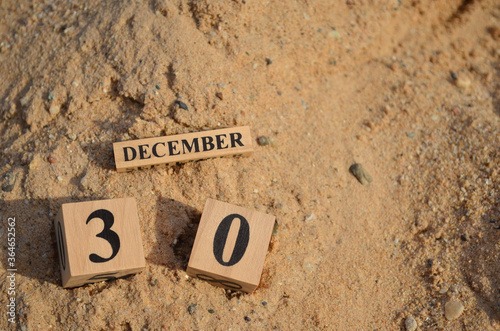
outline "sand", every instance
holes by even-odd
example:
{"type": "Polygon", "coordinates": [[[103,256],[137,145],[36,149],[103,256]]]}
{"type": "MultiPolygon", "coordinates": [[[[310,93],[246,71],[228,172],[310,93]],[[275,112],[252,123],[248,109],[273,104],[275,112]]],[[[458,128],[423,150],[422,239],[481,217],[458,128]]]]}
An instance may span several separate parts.
{"type": "Polygon", "coordinates": [[[241,329],[402,330],[414,328],[413,319],[421,330],[500,330],[500,6],[497,1],[361,1],[89,1],[4,1],[0,4],[1,200],[2,284],[0,329],[43,330],[241,329]],[[62,203],[129,196],[137,199],[147,270],[131,277],[72,289],[62,289],[52,222],[62,203]],[[279,227],[270,244],[259,289],[250,294],[232,293],[187,276],[185,270],[203,206],[208,197],[276,215],[279,227]],[[112,146],[115,141],[197,131],[249,124],[256,144],[254,155],[246,158],[221,158],[123,174],[115,172],[112,146]],[[16,272],[17,326],[8,322],[7,233],[9,216],[16,218],[16,272]],[[358,162],[374,180],[363,186],[348,170],[358,162]],[[262,147],[256,140],[263,135],[271,143],[262,147]]]}

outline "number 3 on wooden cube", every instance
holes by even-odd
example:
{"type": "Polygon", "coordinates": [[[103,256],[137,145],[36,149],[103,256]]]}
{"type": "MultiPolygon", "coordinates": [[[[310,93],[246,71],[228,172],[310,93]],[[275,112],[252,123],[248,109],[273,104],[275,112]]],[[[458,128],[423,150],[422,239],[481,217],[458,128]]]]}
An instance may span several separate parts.
{"type": "Polygon", "coordinates": [[[249,292],[253,291],[259,284],[266,255],[275,221],[275,217],[270,215],[211,199],[208,199],[205,205],[192,250],[187,270],[188,275],[207,281],[212,284],[228,289],[249,292]]]}
{"type": "Polygon", "coordinates": [[[114,199],[63,204],[54,222],[63,287],[74,287],[94,282],[112,279],[139,272],[145,268],[145,263],[135,199],[131,198],[114,199]]]}

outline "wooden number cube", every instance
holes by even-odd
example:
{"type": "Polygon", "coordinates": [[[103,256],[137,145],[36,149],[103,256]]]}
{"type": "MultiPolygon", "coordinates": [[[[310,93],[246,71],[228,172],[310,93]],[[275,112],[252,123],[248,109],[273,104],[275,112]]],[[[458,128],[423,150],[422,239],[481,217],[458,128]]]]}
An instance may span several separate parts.
{"type": "Polygon", "coordinates": [[[63,287],[74,287],[94,282],[112,279],[139,272],[145,268],[145,262],[142,244],[136,203],[134,198],[125,198],[121,199],[114,199],[63,204],[54,222],[63,287]]]}
{"type": "Polygon", "coordinates": [[[211,199],[208,199],[205,205],[189,261],[187,271],[188,275],[207,281],[214,285],[228,289],[249,292],[253,291],[259,284],[266,255],[275,221],[275,217],[270,215],[211,199]]]}

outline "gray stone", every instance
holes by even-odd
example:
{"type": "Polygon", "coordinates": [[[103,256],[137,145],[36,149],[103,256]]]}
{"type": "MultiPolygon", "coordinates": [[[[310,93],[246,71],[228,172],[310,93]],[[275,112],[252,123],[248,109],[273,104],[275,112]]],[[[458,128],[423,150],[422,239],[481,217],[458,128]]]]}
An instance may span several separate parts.
{"type": "Polygon", "coordinates": [[[415,331],[417,329],[418,325],[415,319],[411,316],[405,320],[405,327],[407,331],[415,331]]]}
{"type": "Polygon", "coordinates": [[[196,312],[198,305],[194,303],[193,303],[189,305],[188,309],[188,313],[192,315],[193,314],[196,312]]]}
{"type": "Polygon", "coordinates": [[[351,165],[349,169],[349,170],[354,177],[363,185],[367,185],[372,182],[372,178],[370,174],[366,171],[362,165],[358,163],[354,163],[356,164],[351,165]]]}

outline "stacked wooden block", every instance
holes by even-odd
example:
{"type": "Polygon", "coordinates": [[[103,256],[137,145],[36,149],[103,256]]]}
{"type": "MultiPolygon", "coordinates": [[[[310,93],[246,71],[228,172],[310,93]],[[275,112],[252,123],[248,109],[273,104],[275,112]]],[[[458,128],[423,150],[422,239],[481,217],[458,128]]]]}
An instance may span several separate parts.
{"type": "MultiPolygon", "coordinates": [[[[134,198],[114,199],[63,204],[54,222],[63,287],[75,287],[98,281],[114,279],[139,272],[145,268],[145,262],[136,203],[134,198]]],[[[187,274],[210,283],[227,289],[251,292],[258,286],[260,279],[275,220],[273,216],[208,198],[201,218],[188,265],[187,274]]],[[[249,127],[218,130],[138,141],[115,143],[114,147],[117,171],[128,171],[162,164],[235,154],[244,155],[253,151],[249,127]]]]}

